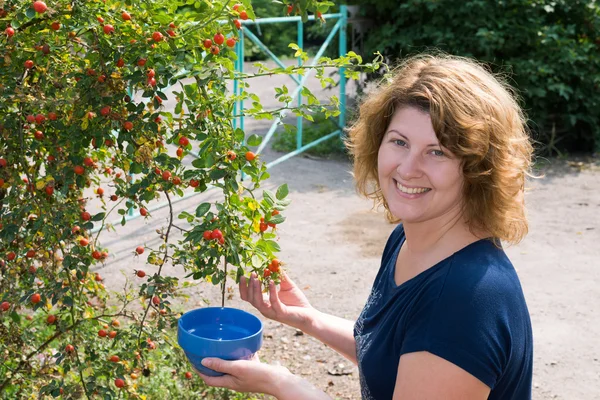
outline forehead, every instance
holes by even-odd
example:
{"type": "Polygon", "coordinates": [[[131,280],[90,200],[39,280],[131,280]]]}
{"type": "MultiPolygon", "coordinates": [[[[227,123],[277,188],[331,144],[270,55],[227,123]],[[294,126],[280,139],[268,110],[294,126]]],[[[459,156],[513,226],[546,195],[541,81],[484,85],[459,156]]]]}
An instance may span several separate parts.
{"type": "Polygon", "coordinates": [[[429,113],[423,111],[414,107],[402,107],[395,111],[391,119],[387,129],[387,134],[397,133],[402,135],[411,140],[424,140],[438,142],[437,137],[434,130],[429,113]]]}

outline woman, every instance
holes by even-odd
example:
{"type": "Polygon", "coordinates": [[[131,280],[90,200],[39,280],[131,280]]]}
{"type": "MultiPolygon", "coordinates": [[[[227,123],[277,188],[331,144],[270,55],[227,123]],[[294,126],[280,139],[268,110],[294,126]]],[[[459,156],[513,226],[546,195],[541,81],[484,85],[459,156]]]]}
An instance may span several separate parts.
{"type": "MultiPolygon", "coordinates": [[[[523,115],[510,88],[472,60],[449,56],[418,56],[408,60],[396,71],[392,80],[373,92],[360,108],[360,118],[349,132],[348,146],[354,158],[354,172],[358,191],[384,207],[389,220],[398,225],[389,238],[383,254],[381,266],[365,308],[356,322],[347,321],[316,311],[295,284],[285,275],[279,291],[270,283],[268,300],[263,298],[260,283],[255,275],[240,281],[240,294],[266,317],[303,330],[359,365],[362,399],[519,399],[530,399],[532,375],[532,334],[529,314],[516,272],[501,246],[501,242],[518,243],[528,230],[524,209],[523,192],[532,153],[523,115]]],[[[329,399],[327,395],[283,368],[250,361],[227,361],[211,359],[204,365],[229,375],[215,378],[203,377],[207,384],[242,391],[268,393],[280,399],[329,399]]]]}

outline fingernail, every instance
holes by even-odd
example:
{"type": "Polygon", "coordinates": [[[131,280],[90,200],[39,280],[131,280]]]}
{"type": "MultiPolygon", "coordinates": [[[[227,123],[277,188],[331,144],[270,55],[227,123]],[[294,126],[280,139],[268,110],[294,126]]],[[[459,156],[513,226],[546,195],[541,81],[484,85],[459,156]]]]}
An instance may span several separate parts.
{"type": "Polygon", "coordinates": [[[213,365],[213,361],[210,359],[203,359],[201,362],[203,366],[211,368],[210,367],[213,365]]]}
{"type": "Polygon", "coordinates": [[[252,278],[256,278],[257,276],[258,275],[254,272],[252,272],[251,277],[252,278]]]}
{"type": "Polygon", "coordinates": [[[274,286],[274,281],[272,280],[269,281],[269,286],[272,287],[274,286]]]}

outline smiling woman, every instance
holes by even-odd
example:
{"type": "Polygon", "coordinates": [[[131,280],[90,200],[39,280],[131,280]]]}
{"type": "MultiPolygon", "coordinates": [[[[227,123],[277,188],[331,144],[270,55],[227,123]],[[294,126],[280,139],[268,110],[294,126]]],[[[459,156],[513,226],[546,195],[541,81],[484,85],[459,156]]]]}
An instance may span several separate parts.
{"type": "MultiPolygon", "coordinates": [[[[510,88],[474,61],[456,57],[427,55],[408,59],[395,72],[392,79],[373,92],[361,106],[359,120],[350,128],[347,144],[354,158],[354,172],[358,191],[386,208],[388,220],[398,225],[389,237],[382,256],[380,268],[364,308],[357,321],[348,321],[316,311],[297,286],[283,273],[280,290],[270,283],[268,299],[264,298],[256,275],[240,279],[240,295],[267,317],[299,329],[323,342],[359,366],[362,400],[468,399],[472,400],[495,399],[531,400],[533,349],[530,317],[517,273],[502,247],[502,242],[517,243],[527,233],[527,223],[522,192],[531,161],[532,147],[525,128],[525,119],[510,88]]],[[[203,377],[208,384],[271,394],[281,400],[329,398],[305,381],[293,376],[287,370],[249,361],[205,360],[204,365],[228,375],[221,377],[203,377]]]]}

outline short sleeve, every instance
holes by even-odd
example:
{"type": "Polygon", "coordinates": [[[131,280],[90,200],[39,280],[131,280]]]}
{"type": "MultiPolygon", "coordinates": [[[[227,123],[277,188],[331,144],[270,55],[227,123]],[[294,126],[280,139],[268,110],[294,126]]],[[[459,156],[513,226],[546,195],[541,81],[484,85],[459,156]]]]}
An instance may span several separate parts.
{"type": "Polygon", "coordinates": [[[422,293],[413,310],[411,317],[406,321],[405,332],[400,354],[424,351],[434,354],[460,367],[493,389],[503,373],[510,354],[510,339],[509,320],[510,302],[504,301],[507,295],[499,278],[495,274],[493,270],[481,265],[474,267],[466,265],[453,265],[440,285],[434,285],[422,293]]]}

